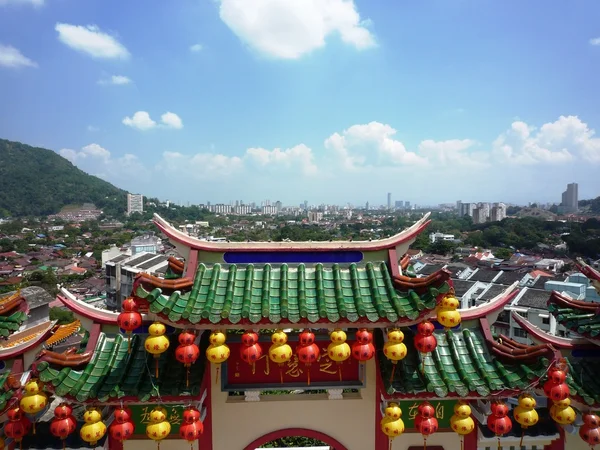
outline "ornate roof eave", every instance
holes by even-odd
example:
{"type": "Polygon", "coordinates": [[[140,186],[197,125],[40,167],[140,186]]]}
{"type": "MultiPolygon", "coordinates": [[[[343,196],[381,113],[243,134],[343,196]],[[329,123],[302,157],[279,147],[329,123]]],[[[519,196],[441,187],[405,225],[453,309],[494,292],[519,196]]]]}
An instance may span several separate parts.
{"type": "Polygon", "coordinates": [[[505,305],[511,302],[516,297],[519,292],[517,281],[489,301],[481,305],[458,310],[461,316],[463,322],[480,319],[486,317],[491,325],[496,321],[498,316],[503,310],[505,305]]]}
{"type": "Polygon", "coordinates": [[[320,242],[234,242],[220,243],[204,241],[192,237],[178,230],[157,214],[154,214],[153,220],[156,226],[170,239],[186,247],[193,249],[212,252],[256,252],[261,251],[280,252],[289,251],[293,252],[304,251],[322,252],[333,251],[372,251],[392,249],[416,238],[430,223],[429,217],[431,213],[428,213],[414,224],[393,236],[384,239],[369,241],[342,241],[320,242]]]}
{"type": "Polygon", "coordinates": [[[570,338],[555,336],[544,331],[527,320],[515,312],[511,312],[511,316],[522,328],[526,330],[530,338],[537,344],[549,344],[559,349],[571,350],[574,349],[594,349],[598,346],[590,343],[590,340],[583,338],[570,338]]]}
{"type": "Polygon", "coordinates": [[[600,272],[596,270],[583,261],[581,258],[577,258],[577,267],[592,283],[596,290],[600,293],[600,272]]]}
{"type": "Polygon", "coordinates": [[[571,308],[580,310],[586,313],[592,313],[596,314],[600,312],[600,304],[578,300],[573,299],[553,290],[548,300],[548,304],[552,304],[552,303],[565,308],[571,308]]]}
{"type": "Polygon", "coordinates": [[[32,328],[37,328],[34,332],[31,328],[27,328],[10,336],[9,341],[30,336],[35,333],[37,335],[30,340],[25,341],[12,347],[0,348],[0,360],[5,360],[16,357],[37,346],[41,342],[45,340],[49,335],[52,329],[55,325],[57,321],[51,321],[49,320],[32,328]]]}

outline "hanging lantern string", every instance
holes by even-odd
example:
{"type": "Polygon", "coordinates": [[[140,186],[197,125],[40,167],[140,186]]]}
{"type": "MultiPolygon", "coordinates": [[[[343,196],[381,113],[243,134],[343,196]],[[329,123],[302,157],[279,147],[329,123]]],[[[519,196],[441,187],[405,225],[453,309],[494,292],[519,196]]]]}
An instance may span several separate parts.
{"type": "Polygon", "coordinates": [[[154,392],[156,392],[156,396],[159,400],[159,404],[164,404],[164,403],[160,394],[160,390],[159,389],[154,383],[151,369],[150,368],[146,358],[145,365],[146,369],[154,392]]]}

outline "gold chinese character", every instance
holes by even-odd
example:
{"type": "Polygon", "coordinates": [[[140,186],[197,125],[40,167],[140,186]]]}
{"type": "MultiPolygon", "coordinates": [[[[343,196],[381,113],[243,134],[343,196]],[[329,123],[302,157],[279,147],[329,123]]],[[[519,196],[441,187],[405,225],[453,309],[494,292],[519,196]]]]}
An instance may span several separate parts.
{"type": "Polygon", "coordinates": [[[319,364],[319,371],[324,373],[331,374],[337,374],[337,370],[332,367],[333,363],[327,355],[327,348],[322,348],[322,350],[317,361],[319,364]]]}
{"type": "Polygon", "coordinates": [[[175,407],[171,407],[170,409],[170,413],[168,417],[169,422],[173,425],[180,425],[182,422],[182,418],[177,408],[175,407]]]}
{"type": "Polygon", "coordinates": [[[440,402],[438,402],[435,409],[436,418],[439,419],[444,419],[444,405],[440,402]]]}
{"type": "Polygon", "coordinates": [[[414,404],[409,407],[409,409],[408,413],[409,419],[414,420],[418,414],[418,403],[415,402],[414,404]]]}
{"type": "Polygon", "coordinates": [[[295,378],[299,377],[303,372],[299,365],[299,360],[297,355],[294,355],[294,356],[291,360],[287,362],[287,366],[288,370],[285,373],[285,374],[295,378]]]}
{"type": "Polygon", "coordinates": [[[147,407],[143,407],[142,410],[141,418],[141,422],[142,424],[146,424],[150,423],[150,415],[149,408],[147,407]]]}
{"type": "Polygon", "coordinates": [[[266,363],[265,370],[264,368],[264,373],[265,375],[269,375],[270,373],[270,366],[269,364],[270,360],[267,354],[266,354],[264,355],[263,355],[257,360],[255,364],[252,365],[252,373],[254,376],[255,372],[256,364],[257,363],[262,360],[265,359],[266,363]]]}

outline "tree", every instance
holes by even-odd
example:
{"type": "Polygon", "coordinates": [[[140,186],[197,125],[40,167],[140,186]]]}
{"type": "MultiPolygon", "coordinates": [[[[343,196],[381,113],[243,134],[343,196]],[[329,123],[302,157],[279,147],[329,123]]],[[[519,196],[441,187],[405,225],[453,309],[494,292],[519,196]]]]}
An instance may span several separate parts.
{"type": "Polygon", "coordinates": [[[513,252],[506,248],[498,248],[492,253],[498,258],[503,259],[505,260],[510,259],[513,254],[513,252]]]}
{"type": "Polygon", "coordinates": [[[453,242],[442,240],[438,240],[429,246],[429,252],[434,254],[445,255],[453,252],[456,246],[453,242]]]}

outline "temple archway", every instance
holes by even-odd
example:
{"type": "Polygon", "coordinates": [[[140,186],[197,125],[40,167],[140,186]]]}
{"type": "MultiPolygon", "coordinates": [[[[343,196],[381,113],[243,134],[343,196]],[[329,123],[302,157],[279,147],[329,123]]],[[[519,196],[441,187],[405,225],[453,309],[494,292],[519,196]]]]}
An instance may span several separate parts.
{"type": "Polygon", "coordinates": [[[303,436],[321,441],[332,448],[334,450],[348,450],[348,448],[335,439],[330,436],[320,432],[308,429],[300,428],[287,428],[268,433],[255,440],[245,447],[244,450],[254,450],[261,447],[261,446],[279,438],[294,436],[303,436]]]}

